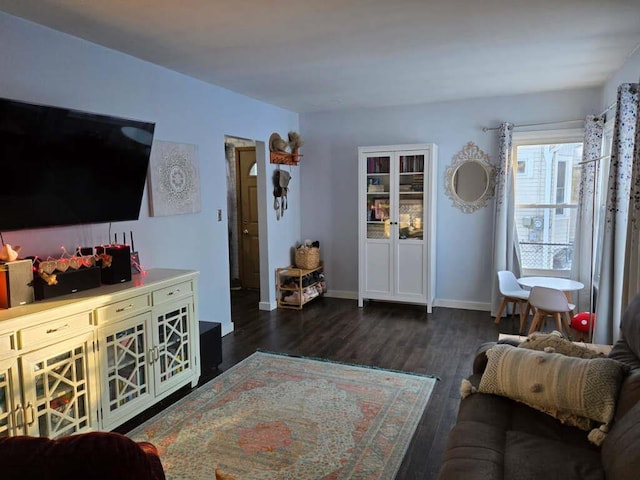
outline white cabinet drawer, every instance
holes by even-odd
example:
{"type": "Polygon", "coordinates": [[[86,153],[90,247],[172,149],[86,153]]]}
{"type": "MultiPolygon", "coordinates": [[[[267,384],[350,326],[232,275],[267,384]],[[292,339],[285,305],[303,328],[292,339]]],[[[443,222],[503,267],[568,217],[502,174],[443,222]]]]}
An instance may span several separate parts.
{"type": "Polygon", "coordinates": [[[150,302],[149,295],[141,295],[100,307],[96,309],[96,324],[100,325],[127,317],[133,314],[146,309],[150,308],[150,302]]]}
{"type": "Polygon", "coordinates": [[[193,286],[192,282],[189,281],[177,284],[167,287],[152,292],[153,302],[154,306],[162,303],[193,294],[193,286]]]}
{"type": "Polygon", "coordinates": [[[14,333],[8,333],[0,335],[0,358],[8,355],[15,351],[15,347],[14,342],[12,338],[14,333]]]}
{"type": "Polygon", "coordinates": [[[91,311],[82,313],[62,318],[31,327],[25,328],[19,331],[18,334],[20,349],[24,350],[43,343],[50,344],[55,341],[83,331],[91,326],[91,311]]]}

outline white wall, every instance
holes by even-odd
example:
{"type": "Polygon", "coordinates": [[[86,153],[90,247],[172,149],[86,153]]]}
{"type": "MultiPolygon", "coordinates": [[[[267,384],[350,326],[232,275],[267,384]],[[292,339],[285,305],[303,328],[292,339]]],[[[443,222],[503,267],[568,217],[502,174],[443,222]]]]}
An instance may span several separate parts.
{"type": "Polygon", "coordinates": [[[489,309],[492,279],[491,266],[494,201],[485,208],[472,214],[465,214],[453,207],[444,190],[444,174],[454,154],[470,141],[476,142],[494,161],[497,153],[497,136],[495,131],[484,133],[480,128],[497,126],[502,120],[517,123],[544,122],[584,118],[588,114],[597,113],[601,103],[600,88],[532,95],[494,98],[390,108],[364,109],[336,112],[301,114],[300,123],[305,140],[304,155],[302,236],[320,240],[330,294],[347,297],[357,295],[357,146],[433,142],[439,145],[437,210],[436,219],[436,251],[437,263],[436,296],[438,305],[468,308],[489,309]]]}
{"type": "MultiPolygon", "coordinates": [[[[223,334],[231,330],[230,309],[224,136],[229,135],[257,140],[263,151],[258,153],[262,219],[261,233],[268,234],[268,244],[261,244],[263,279],[270,284],[261,290],[264,305],[273,305],[275,301],[274,269],[290,262],[290,249],[300,237],[300,196],[295,177],[290,197],[290,208],[284,221],[276,222],[275,213],[271,208],[271,176],[274,169],[264,152],[264,146],[274,130],[284,136],[290,130],[298,130],[297,114],[219,88],[137,59],[0,12],[0,96],[9,98],[155,122],[157,139],[198,145],[201,181],[202,211],[197,214],[166,217],[149,217],[146,191],[139,221],[114,223],[113,232],[133,231],[144,268],[161,267],[200,270],[200,320],[223,322],[223,334]],[[222,222],[217,222],[217,209],[223,209],[222,222]]],[[[59,246],[96,245],[107,240],[108,224],[100,225],[45,229],[3,233],[5,242],[22,246],[22,255],[47,255],[59,253],[59,246]]],[[[9,181],[37,181],[37,172],[25,172],[25,178],[9,181]]]]}
{"type": "Polygon", "coordinates": [[[617,100],[617,90],[620,84],[625,83],[638,83],[640,80],[640,46],[638,46],[635,51],[620,69],[609,78],[604,87],[602,93],[602,107],[603,109],[607,107],[617,100]]]}

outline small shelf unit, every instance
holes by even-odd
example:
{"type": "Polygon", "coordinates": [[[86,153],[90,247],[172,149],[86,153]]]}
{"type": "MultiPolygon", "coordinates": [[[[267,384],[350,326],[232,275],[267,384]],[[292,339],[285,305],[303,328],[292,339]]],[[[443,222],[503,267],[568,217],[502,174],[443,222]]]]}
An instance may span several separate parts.
{"type": "Polygon", "coordinates": [[[270,164],[280,164],[293,166],[297,166],[300,162],[300,158],[304,155],[301,155],[297,150],[291,153],[287,152],[270,152],[270,164]]]}
{"type": "Polygon", "coordinates": [[[323,266],[322,261],[319,266],[313,269],[304,269],[293,266],[276,269],[276,274],[277,296],[278,308],[294,309],[301,310],[305,304],[324,294],[323,266]],[[304,292],[315,291],[318,293],[314,295],[309,295],[304,292]],[[295,297],[293,300],[285,301],[285,298],[295,297]]]}

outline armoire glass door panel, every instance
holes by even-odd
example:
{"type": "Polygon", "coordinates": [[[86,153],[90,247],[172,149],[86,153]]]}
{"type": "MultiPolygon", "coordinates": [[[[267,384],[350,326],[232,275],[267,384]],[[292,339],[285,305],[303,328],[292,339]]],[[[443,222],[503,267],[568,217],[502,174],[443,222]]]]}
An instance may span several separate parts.
{"type": "Polygon", "coordinates": [[[423,206],[424,198],[424,173],[425,157],[421,154],[416,155],[400,155],[398,161],[398,239],[411,239],[422,240],[424,233],[424,210],[423,206]]]}
{"type": "Polygon", "coordinates": [[[367,157],[367,203],[366,207],[367,229],[367,238],[374,239],[390,239],[391,194],[391,156],[378,156],[376,157],[367,157]]]}

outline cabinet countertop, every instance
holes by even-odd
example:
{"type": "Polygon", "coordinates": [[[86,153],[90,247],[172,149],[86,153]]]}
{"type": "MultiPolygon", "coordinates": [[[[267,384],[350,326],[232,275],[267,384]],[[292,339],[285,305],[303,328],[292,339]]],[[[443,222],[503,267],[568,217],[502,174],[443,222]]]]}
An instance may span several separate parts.
{"type": "Polygon", "coordinates": [[[67,308],[72,306],[80,308],[86,304],[86,309],[93,309],[97,303],[107,303],[123,296],[135,294],[135,289],[140,289],[141,293],[168,282],[173,283],[182,279],[186,280],[198,275],[199,271],[191,270],[170,269],[159,268],[146,270],[144,274],[134,274],[131,281],[110,285],[105,285],[75,293],[44,300],[40,300],[30,304],[7,309],[0,309],[0,326],[4,327],[3,322],[22,317],[38,314],[42,312],[60,308],[67,308]]]}

